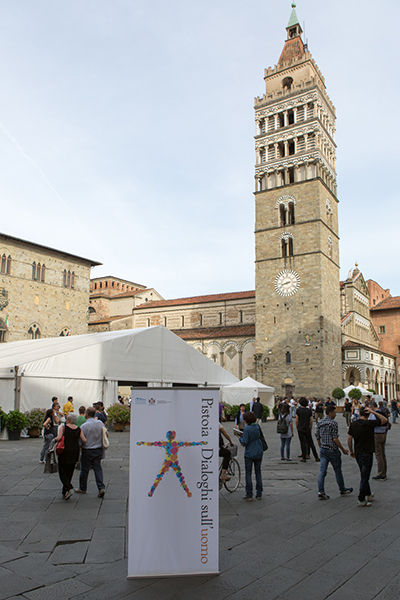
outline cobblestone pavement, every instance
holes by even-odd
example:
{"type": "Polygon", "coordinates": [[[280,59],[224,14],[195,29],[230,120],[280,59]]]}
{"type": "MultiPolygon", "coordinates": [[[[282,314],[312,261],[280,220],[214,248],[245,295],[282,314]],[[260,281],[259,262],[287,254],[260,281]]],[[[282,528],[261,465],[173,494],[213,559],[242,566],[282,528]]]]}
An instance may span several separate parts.
{"type": "MultiPolygon", "coordinates": [[[[42,440],[24,439],[18,442],[0,441],[0,599],[61,600],[76,598],[83,600],[121,599],[144,600],[217,600],[325,600],[386,600],[400,598],[399,479],[397,467],[400,445],[400,425],[392,427],[387,443],[388,479],[384,482],[371,482],[375,496],[371,507],[357,508],[358,469],[353,459],[343,456],[343,468],[346,485],[356,488],[352,495],[340,497],[331,469],[326,480],[326,491],[332,498],[326,501],[318,501],[316,483],[319,466],[313,459],[303,463],[298,462],[299,446],[297,437],[292,442],[292,463],[281,461],[279,455],[279,436],[275,433],[276,423],[272,421],[262,425],[270,447],[263,459],[264,496],[261,502],[247,502],[242,499],[243,488],[232,494],[223,490],[220,494],[220,576],[127,580],[126,542],[129,433],[110,433],[110,447],[104,465],[106,497],[98,499],[92,474],[86,496],[75,495],[66,503],[61,497],[58,475],[43,475],[43,465],[37,463],[42,440]]],[[[347,446],[344,418],[338,414],[342,442],[347,446]]],[[[243,451],[239,448],[238,458],[243,466],[243,451]]],[[[226,428],[231,433],[232,424],[227,423],[226,428]]],[[[77,471],[73,481],[77,485],[77,471]]]]}

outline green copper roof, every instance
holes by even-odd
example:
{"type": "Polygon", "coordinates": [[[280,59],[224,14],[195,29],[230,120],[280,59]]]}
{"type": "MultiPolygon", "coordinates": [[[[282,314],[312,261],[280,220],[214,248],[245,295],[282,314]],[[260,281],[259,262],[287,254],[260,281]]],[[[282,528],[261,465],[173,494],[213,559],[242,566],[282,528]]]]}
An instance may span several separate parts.
{"type": "Polygon", "coordinates": [[[295,8],[296,8],[296,5],[294,1],[292,4],[292,10],[293,8],[291,15],[287,28],[292,27],[295,25],[299,24],[299,22],[295,8]]]}

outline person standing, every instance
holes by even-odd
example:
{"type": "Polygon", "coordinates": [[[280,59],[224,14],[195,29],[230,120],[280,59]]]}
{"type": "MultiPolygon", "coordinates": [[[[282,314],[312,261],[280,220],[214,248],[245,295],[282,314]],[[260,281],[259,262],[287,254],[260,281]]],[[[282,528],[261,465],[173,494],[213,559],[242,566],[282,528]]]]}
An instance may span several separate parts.
{"type": "Polygon", "coordinates": [[[94,420],[95,410],[92,406],[86,410],[86,422],[82,424],[81,429],[86,441],[82,446],[81,459],[81,469],[79,481],[79,488],[75,488],[76,493],[85,494],[87,489],[87,483],[89,471],[92,468],[94,472],[96,482],[98,489],[98,497],[103,498],[105,494],[105,486],[103,480],[103,473],[101,463],[103,452],[102,444],[103,434],[103,423],[99,420],[94,420]]]}
{"type": "Polygon", "coordinates": [[[379,408],[376,408],[376,404],[373,399],[370,403],[370,407],[378,413],[383,415],[387,420],[386,424],[378,423],[374,430],[374,444],[378,475],[371,478],[378,481],[386,481],[387,477],[387,463],[385,449],[388,429],[390,425],[389,420],[389,410],[385,408],[382,401],[379,401],[379,408]]]}
{"type": "Polygon", "coordinates": [[[320,454],[321,464],[318,479],[318,498],[322,500],[330,499],[325,492],[324,484],[329,462],[333,467],[337,483],[340,491],[340,495],[346,495],[352,492],[353,488],[346,488],[342,472],[341,463],[341,456],[340,451],[347,456],[349,452],[342,445],[339,439],[338,429],[338,425],[335,420],[336,416],[336,406],[328,406],[326,409],[326,416],[318,422],[316,432],[316,437],[320,450],[320,454]]]}
{"type": "Polygon", "coordinates": [[[227,474],[227,469],[229,465],[231,454],[230,450],[224,446],[223,435],[227,439],[231,447],[234,445],[229,435],[221,424],[219,422],[219,456],[223,458],[222,465],[221,476],[220,478],[223,483],[231,479],[227,474]]]}
{"type": "Polygon", "coordinates": [[[85,412],[86,412],[86,408],[83,406],[82,405],[79,409],[79,415],[76,421],[76,426],[79,427],[86,421],[85,412]]]}
{"type": "Polygon", "coordinates": [[[245,425],[244,421],[245,405],[246,404],[240,404],[239,410],[235,418],[235,424],[238,429],[242,431],[243,431],[245,425]]]}
{"type": "Polygon", "coordinates": [[[293,399],[295,398],[291,398],[290,401],[290,413],[293,419],[296,415],[296,411],[297,405],[295,400],[293,399]]]}
{"type": "Polygon", "coordinates": [[[392,399],[391,402],[391,406],[392,422],[393,424],[397,424],[396,421],[398,414],[398,408],[397,401],[396,399],[392,399]]]}
{"type": "Polygon", "coordinates": [[[73,412],[74,409],[73,404],[73,397],[71,396],[69,397],[68,397],[67,401],[63,408],[63,410],[65,417],[67,416],[69,412],[73,412]]]}
{"type": "Polygon", "coordinates": [[[291,460],[290,455],[290,447],[293,435],[293,419],[290,413],[290,409],[289,405],[284,404],[282,408],[281,415],[281,419],[284,419],[286,422],[288,427],[286,433],[280,433],[281,445],[281,450],[280,448],[281,456],[281,460],[285,460],[285,447],[286,449],[286,460],[289,461],[291,460]]]}
{"type": "MultiPolygon", "coordinates": [[[[48,452],[51,444],[53,440],[57,437],[58,431],[59,418],[56,412],[56,409],[51,408],[46,411],[45,416],[43,423],[43,433],[44,441],[43,446],[41,450],[40,456],[39,463],[45,463],[48,452]]],[[[57,401],[55,405],[57,407],[57,401]]]]}
{"type": "Polygon", "coordinates": [[[73,486],[71,482],[75,467],[75,465],[79,458],[79,439],[83,444],[87,441],[80,428],[76,426],[77,415],[73,412],[69,412],[64,426],[60,428],[58,435],[54,441],[59,442],[64,435],[64,450],[58,457],[58,469],[60,481],[63,485],[62,492],[63,497],[66,501],[71,497],[73,486]]]}
{"type": "Polygon", "coordinates": [[[260,429],[256,422],[255,414],[248,411],[244,413],[244,417],[245,427],[243,433],[238,441],[245,447],[244,459],[245,465],[245,493],[244,500],[253,501],[252,467],[254,466],[256,481],[256,499],[261,500],[263,491],[261,471],[261,466],[263,455],[263,450],[260,433],[260,429]]]}
{"type": "Polygon", "coordinates": [[[346,398],[343,410],[343,414],[345,418],[347,427],[349,427],[351,422],[352,410],[352,405],[348,398],[346,398]]]}
{"type": "Polygon", "coordinates": [[[249,404],[249,408],[250,412],[253,412],[253,408],[255,404],[256,400],[255,396],[249,404]]]}
{"type": "Polygon", "coordinates": [[[312,425],[313,421],[312,414],[312,410],[308,406],[307,398],[302,397],[299,401],[300,405],[296,412],[296,425],[301,446],[302,457],[300,462],[306,462],[306,457],[309,456],[309,449],[313,452],[314,457],[317,462],[320,462],[312,437],[312,425]]]}
{"type": "Polygon", "coordinates": [[[256,421],[259,426],[261,426],[262,420],[263,409],[263,405],[261,404],[260,399],[258,396],[254,404],[252,412],[253,412],[256,417],[256,421]]]}
{"type": "Polygon", "coordinates": [[[316,406],[315,411],[315,418],[316,424],[323,418],[324,414],[323,415],[324,409],[323,403],[321,399],[319,399],[316,406]]]}
{"type": "Polygon", "coordinates": [[[349,427],[348,436],[348,445],[351,457],[356,459],[360,472],[361,476],[357,507],[370,506],[373,495],[370,488],[369,480],[373,462],[374,444],[374,432],[376,425],[376,421],[368,418],[371,414],[381,421],[381,425],[387,424],[387,418],[370,407],[360,407],[360,418],[353,421],[349,427]],[[353,439],[354,441],[354,450],[353,447],[353,439]]]}

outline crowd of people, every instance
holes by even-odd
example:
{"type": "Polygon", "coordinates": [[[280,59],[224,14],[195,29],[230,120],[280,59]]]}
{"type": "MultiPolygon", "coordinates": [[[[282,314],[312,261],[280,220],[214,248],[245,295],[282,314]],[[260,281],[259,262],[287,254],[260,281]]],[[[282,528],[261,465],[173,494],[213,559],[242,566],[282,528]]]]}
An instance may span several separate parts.
{"type": "MultiPolygon", "coordinates": [[[[329,397],[324,401],[315,398],[279,399],[276,404],[277,420],[277,432],[280,436],[280,457],[282,461],[291,461],[291,443],[296,430],[300,445],[300,462],[306,462],[312,453],[316,462],[321,463],[318,478],[318,499],[327,501],[329,497],[325,491],[325,480],[329,464],[333,467],[340,495],[347,495],[353,492],[353,487],[346,487],[343,476],[341,454],[349,455],[356,460],[360,473],[360,482],[357,506],[361,507],[370,506],[373,498],[369,482],[373,464],[373,453],[376,457],[377,475],[371,479],[384,482],[387,478],[387,465],[385,447],[388,431],[396,421],[399,414],[399,403],[395,400],[391,401],[389,410],[383,401],[376,402],[370,395],[359,400],[345,400],[342,413],[347,425],[347,449],[340,441],[338,424],[336,420],[337,410],[335,402],[329,397]],[[314,443],[312,431],[314,425],[318,449],[314,443]]],[[[262,485],[261,466],[263,454],[261,422],[262,406],[259,398],[254,398],[247,412],[245,404],[241,404],[235,418],[235,433],[244,447],[245,477],[245,500],[253,500],[252,470],[254,465],[256,483],[256,499],[261,500],[263,489],[262,485]]],[[[229,458],[225,455],[225,477],[229,458]]],[[[219,447],[223,447],[222,438],[219,447]]]]}
{"type": "Polygon", "coordinates": [[[45,464],[45,472],[52,472],[51,466],[58,462],[58,472],[62,487],[62,495],[65,500],[69,500],[73,490],[77,493],[86,494],[89,471],[93,469],[99,497],[104,498],[105,490],[101,461],[104,456],[104,449],[108,447],[107,436],[107,417],[103,403],[98,402],[87,408],[83,406],[79,407],[79,415],[74,412],[73,397],[71,396],[64,405],[62,411],[58,398],[53,397],[51,407],[46,411],[43,423],[43,434],[44,442],[41,450],[39,462],[45,464]],[[79,487],[74,490],[72,479],[76,465],[80,466],[79,487]]]}

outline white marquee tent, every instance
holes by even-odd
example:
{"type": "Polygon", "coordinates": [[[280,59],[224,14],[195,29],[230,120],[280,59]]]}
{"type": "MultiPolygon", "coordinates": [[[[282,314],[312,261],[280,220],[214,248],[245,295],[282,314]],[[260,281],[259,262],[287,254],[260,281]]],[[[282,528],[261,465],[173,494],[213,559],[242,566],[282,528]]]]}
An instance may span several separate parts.
{"type": "Polygon", "coordinates": [[[261,402],[271,409],[274,405],[275,388],[267,386],[249,377],[230,385],[225,385],[222,389],[222,402],[231,406],[236,405],[245,404],[251,401],[255,397],[260,397],[261,402]]]}
{"type": "Polygon", "coordinates": [[[118,385],[148,385],[194,384],[218,387],[236,382],[237,378],[219,366],[164,327],[149,328],[23,341],[1,344],[0,349],[0,404],[6,412],[19,405],[22,412],[35,407],[49,408],[52,396],[58,396],[62,405],[69,396],[73,396],[75,408],[101,400],[108,406],[117,400],[118,385]]]}

